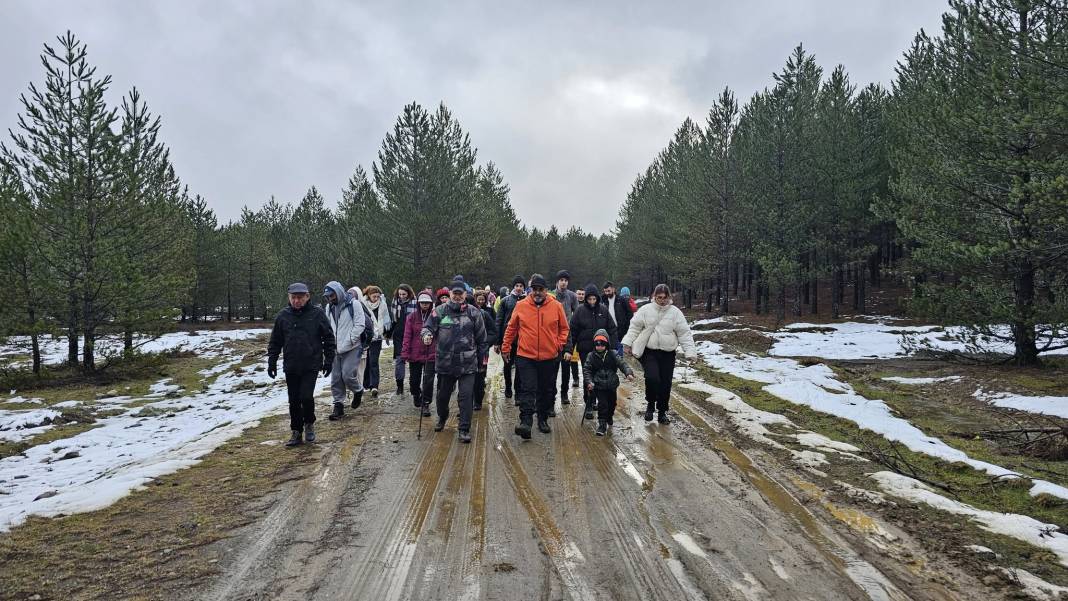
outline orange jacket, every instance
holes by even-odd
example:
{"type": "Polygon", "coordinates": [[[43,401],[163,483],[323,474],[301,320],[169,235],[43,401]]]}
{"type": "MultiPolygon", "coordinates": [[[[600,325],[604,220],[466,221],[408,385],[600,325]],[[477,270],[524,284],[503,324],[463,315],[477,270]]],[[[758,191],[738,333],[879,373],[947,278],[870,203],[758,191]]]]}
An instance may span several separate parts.
{"type": "Polygon", "coordinates": [[[570,329],[562,305],[549,294],[541,306],[534,304],[533,295],[529,295],[517,304],[508,323],[502,343],[502,349],[511,349],[518,335],[518,346],[516,354],[521,357],[539,361],[558,359],[568,339],[570,329]]]}

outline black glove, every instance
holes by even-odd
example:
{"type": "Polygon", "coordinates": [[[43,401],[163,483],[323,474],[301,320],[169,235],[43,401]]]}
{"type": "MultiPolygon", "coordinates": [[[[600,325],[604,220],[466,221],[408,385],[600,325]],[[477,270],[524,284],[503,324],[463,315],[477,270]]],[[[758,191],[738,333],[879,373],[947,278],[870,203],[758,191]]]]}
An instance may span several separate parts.
{"type": "Polygon", "coordinates": [[[322,374],[324,377],[329,376],[332,370],[332,362],[328,362],[324,361],[322,368],[322,374]]]}
{"type": "Polygon", "coordinates": [[[277,375],[277,365],[276,361],[269,361],[267,372],[270,378],[274,379],[277,375]]]}

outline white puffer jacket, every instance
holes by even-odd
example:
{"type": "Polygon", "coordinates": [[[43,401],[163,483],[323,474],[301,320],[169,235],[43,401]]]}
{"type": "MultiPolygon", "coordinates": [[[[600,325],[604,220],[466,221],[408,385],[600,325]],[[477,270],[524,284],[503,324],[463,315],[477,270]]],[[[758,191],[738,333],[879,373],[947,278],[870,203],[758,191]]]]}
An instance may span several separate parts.
{"type": "Polygon", "coordinates": [[[696,349],[691,330],[682,311],[673,305],[662,307],[653,301],[639,308],[632,318],[628,332],[622,341],[622,345],[631,347],[631,353],[640,358],[647,348],[665,351],[675,351],[681,346],[684,354],[689,358],[696,357],[696,349]]]}

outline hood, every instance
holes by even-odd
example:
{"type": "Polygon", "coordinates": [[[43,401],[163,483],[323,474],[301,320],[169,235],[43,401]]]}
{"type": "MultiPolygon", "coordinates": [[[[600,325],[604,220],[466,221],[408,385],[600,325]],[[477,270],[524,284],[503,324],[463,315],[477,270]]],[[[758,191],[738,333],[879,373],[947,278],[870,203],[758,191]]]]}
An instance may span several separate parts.
{"type": "Polygon", "coordinates": [[[612,341],[611,340],[608,333],[604,328],[599,328],[595,333],[593,338],[595,342],[599,337],[603,337],[608,342],[612,341]]]}
{"type": "Polygon", "coordinates": [[[630,291],[629,287],[623,286],[625,287],[620,288],[619,292],[620,296],[625,297],[629,297],[630,295],[630,291]]]}
{"type": "Polygon", "coordinates": [[[335,305],[328,305],[327,309],[331,312],[336,322],[340,315],[341,308],[351,301],[352,297],[346,292],[344,287],[337,281],[330,281],[326,286],[326,288],[332,291],[338,298],[338,303],[335,305]]]}

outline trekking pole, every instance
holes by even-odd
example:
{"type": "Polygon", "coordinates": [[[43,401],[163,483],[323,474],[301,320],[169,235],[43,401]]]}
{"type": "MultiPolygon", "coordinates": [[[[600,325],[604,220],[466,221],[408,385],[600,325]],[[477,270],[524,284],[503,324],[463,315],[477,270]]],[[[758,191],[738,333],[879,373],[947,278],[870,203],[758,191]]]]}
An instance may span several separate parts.
{"type": "Polygon", "coordinates": [[[426,407],[427,407],[427,402],[424,400],[421,404],[419,412],[419,423],[417,435],[417,440],[421,440],[421,428],[426,407]]]}

